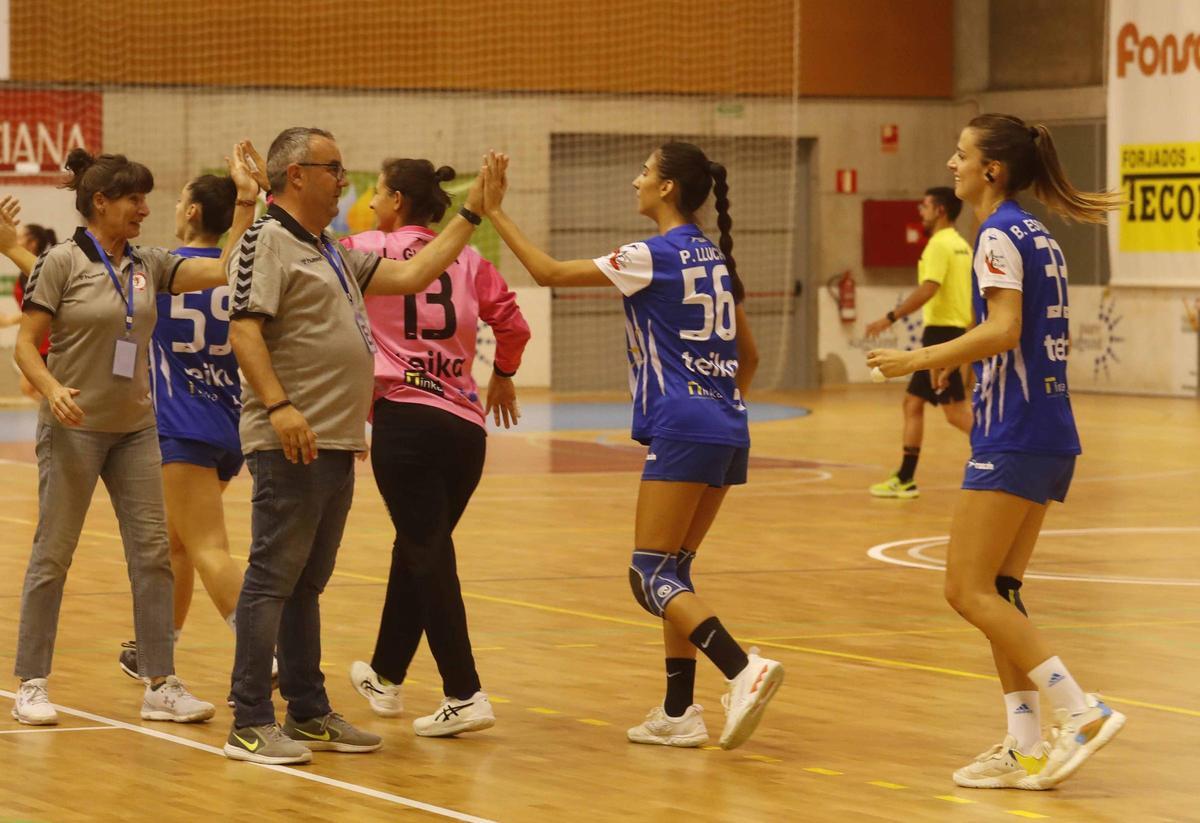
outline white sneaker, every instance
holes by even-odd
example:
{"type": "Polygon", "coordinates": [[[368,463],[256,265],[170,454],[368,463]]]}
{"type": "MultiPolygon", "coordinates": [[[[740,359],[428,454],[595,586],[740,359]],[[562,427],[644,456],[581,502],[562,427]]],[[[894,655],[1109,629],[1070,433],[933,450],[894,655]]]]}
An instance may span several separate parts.
{"type": "Polygon", "coordinates": [[[1051,747],[1049,742],[1041,741],[1033,746],[1030,752],[1025,754],[1018,751],[1016,738],[1008,734],[1002,743],[996,745],[979,755],[969,764],[955,771],[952,778],[958,786],[969,788],[1014,788],[1026,790],[1042,790],[1048,787],[1042,785],[1038,777],[1045,767],[1051,747]]]}
{"type": "Polygon", "coordinates": [[[708,741],[708,734],[701,715],[704,709],[699,705],[694,703],[678,718],[668,716],[662,706],[657,706],[650,710],[642,724],[629,729],[627,735],[630,742],[680,747],[699,747],[708,741]]]}
{"type": "Polygon", "coordinates": [[[495,716],[486,692],[478,691],[468,700],[460,700],[448,697],[444,698],[439,710],[428,716],[416,718],[413,722],[414,731],[418,736],[429,737],[439,737],[452,736],[462,732],[478,731],[492,727],[495,723],[495,716]]]}
{"type": "Polygon", "coordinates": [[[733,749],[743,744],[754,732],[768,703],[772,699],[783,679],[784,671],[780,662],[759,656],[759,649],[753,646],[748,652],[748,663],[734,679],[728,682],[729,691],[721,699],[727,713],[719,744],[722,749],[733,749]]]}
{"type": "Polygon", "coordinates": [[[403,711],[403,702],[400,684],[385,685],[370,665],[363,661],[354,661],[350,668],[350,679],[357,692],[368,700],[370,707],[375,714],[384,717],[399,717],[403,711]]]}
{"type": "Polygon", "coordinates": [[[1109,742],[1120,730],[1127,720],[1123,714],[1113,710],[1101,701],[1096,694],[1087,694],[1088,709],[1081,714],[1073,715],[1062,709],[1055,710],[1058,735],[1052,745],[1046,765],[1037,777],[1043,788],[1051,788],[1071,776],[1093,754],[1109,742]]]}
{"type": "Polygon", "coordinates": [[[35,678],[21,682],[16,697],[12,715],[16,719],[22,724],[31,725],[54,725],[58,723],[58,716],[48,697],[47,684],[47,678],[35,678]]]}
{"type": "Polygon", "coordinates": [[[171,721],[183,723],[204,721],[212,718],[215,712],[214,706],[210,703],[199,700],[189,693],[180,680],[175,675],[169,675],[161,686],[156,689],[147,684],[144,694],[141,715],[142,719],[151,720],[171,721]]]}

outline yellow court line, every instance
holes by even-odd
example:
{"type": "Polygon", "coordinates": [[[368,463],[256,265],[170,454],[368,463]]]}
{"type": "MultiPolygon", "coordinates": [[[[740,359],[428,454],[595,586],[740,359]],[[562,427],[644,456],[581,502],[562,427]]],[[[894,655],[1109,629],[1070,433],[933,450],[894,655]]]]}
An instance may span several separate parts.
{"type": "MultiPolygon", "coordinates": [[[[744,643],[826,657],[855,661],[888,667],[927,672],[968,679],[997,681],[998,677],[993,675],[854,653],[783,643],[764,638],[740,638],[744,643]]],[[[463,597],[488,602],[612,623],[656,630],[661,630],[661,623],[653,623],[574,609],[569,609],[515,599],[474,593],[463,591],[463,597]]],[[[1105,694],[1105,700],[1109,702],[1159,710],[1191,717],[1200,717],[1200,711],[1186,708],[1129,699],[1105,694]]],[[[333,575],[373,582],[387,583],[387,579],[334,570],[333,575]]]]}
{"type": "Polygon", "coordinates": [[[934,798],[944,801],[959,804],[971,804],[977,802],[975,801],[951,795],[938,795],[934,798]]]}
{"type": "Polygon", "coordinates": [[[607,721],[591,718],[577,718],[578,722],[593,726],[599,727],[612,725],[607,721]]]}
{"type": "MultiPolygon", "coordinates": [[[[974,626],[964,627],[918,629],[912,630],[892,630],[882,631],[784,635],[768,637],[762,640],[822,639],[937,634],[964,633],[973,633],[979,631],[974,626]]],[[[1057,630],[1159,626],[1180,626],[1200,624],[1200,620],[1162,620],[1160,621],[1130,621],[1106,623],[1041,624],[1037,627],[1042,630],[1057,630]]]]}
{"type": "Polygon", "coordinates": [[[805,771],[827,776],[839,776],[845,774],[842,772],[819,767],[804,767],[805,771]]]}
{"type": "MultiPolygon", "coordinates": [[[[741,638],[745,643],[820,656],[843,659],[889,667],[940,674],[969,679],[997,681],[997,676],[886,658],[776,642],[765,638],[741,638]]],[[[522,600],[468,592],[463,591],[464,598],[605,622],[656,630],[661,630],[661,624],[530,602],[522,600]]],[[[1170,713],[1200,718],[1200,710],[1117,697],[1106,693],[1105,700],[1109,702],[1153,709],[1170,713]]],[[[332,575],[361,581],[387,584],[387,578],[335,570],[332,575]]],[[[0,516],[0,522],[7,522],[36,525],[29,520],[0,516]]],[[[84,530],[85,534],[91,534],[119,540],[120,535],[84,530]]],[[[245,555],[231,555],[245,561],[245,555]]]]}
{"type": "Polygon", "coordinates": [[[868,784],[879,787],[894,790],[899,790],[906,789],[906,786],[886,781],[868,781],[868,784]]]}
{"type": "Polygon", "coordinates": [[[1030,819],[1047,819],[1049,816],[1034,812],[1022,810],[1007,810],[1006,813],[1009,814],[1030,819]]]}

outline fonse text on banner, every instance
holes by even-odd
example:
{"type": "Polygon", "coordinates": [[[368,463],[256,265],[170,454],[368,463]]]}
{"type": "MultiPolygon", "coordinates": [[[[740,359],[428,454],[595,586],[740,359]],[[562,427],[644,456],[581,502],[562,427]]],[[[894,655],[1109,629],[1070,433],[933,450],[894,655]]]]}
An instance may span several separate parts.
{"type": "Polygon", "coordinates": [[[1190,103],[1200,98],[1200,3],[1144,2],[1137,0],[1110,0],[1110,60],[1108,94],[1108,185],[1121,191],[1128,202],[1110,217],[1111,282],[1115,285],[1172,286],[1200,286],[1200,141],[1200,108],[1190,103]]]}

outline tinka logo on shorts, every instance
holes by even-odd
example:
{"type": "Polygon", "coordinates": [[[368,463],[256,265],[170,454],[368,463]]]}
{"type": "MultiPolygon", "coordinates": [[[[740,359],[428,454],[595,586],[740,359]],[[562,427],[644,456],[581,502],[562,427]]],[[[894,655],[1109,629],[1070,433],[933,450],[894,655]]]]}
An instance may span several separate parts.
{"type": "Polygon", "coordinates": [[[993,462],[978,462],[972,459],[967,462],[967,467],[982,471],[991,471],[995,468],[993,462]]]}

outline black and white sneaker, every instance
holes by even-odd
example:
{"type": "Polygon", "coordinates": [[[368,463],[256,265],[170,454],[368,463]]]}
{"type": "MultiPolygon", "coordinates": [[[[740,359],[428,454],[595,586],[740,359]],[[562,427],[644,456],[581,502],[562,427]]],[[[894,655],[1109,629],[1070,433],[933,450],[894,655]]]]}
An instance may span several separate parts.
{"type": "Polygon", "coordinates": [[[121,670],[130,677],[141,682],[145,682],[138,672],[138,657],[136,641],[132,640],[130,641],[122,642],[121,651],[118,659],[121,670]]]}
{"type": "Polygon", "coordinates": [[[483,730],[492,727],[495,723],[495,716],[486,692],[478,691],[471,698],[464,700],[446,697],[437,711],[430,715],[417,718],[413,722],[414,731],[418,736],[429,737],[439,737],[452,736],[459,733],[483,730]]]}
{"type": "Polygon", "coordinates": [[[399,717],[403,711],[401,685],[384,682],[367,662],[354,660],[350,668],[350,679],[356,691],[368,701],[371,709],[376,715],[384,717],[399,717]]]}

